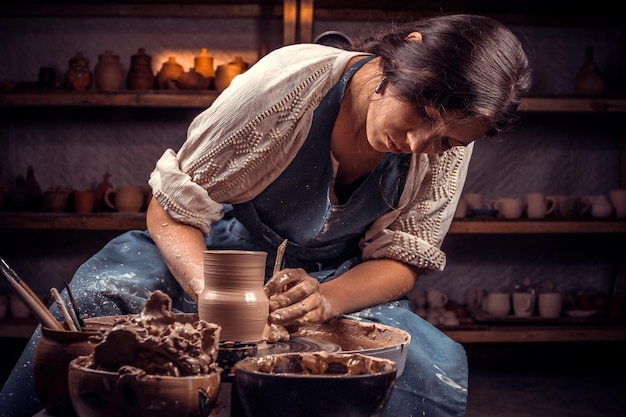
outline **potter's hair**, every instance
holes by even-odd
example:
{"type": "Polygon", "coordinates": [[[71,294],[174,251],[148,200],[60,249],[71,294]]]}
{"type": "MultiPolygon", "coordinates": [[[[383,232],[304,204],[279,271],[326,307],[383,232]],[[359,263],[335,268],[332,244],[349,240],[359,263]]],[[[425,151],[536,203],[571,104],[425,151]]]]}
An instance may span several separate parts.
{"type": "Polygon", "coordinates": [[[504,25],[492,19],[483,16],[463,14],[430,17],[409,23],[393,24],[391,28],[385,28],[356,42],[353,49],[371,53],[381,57],[381,69],[391,91],[403,100],[422,108],[426,105],[431,106],[442,112],[449,112],[459,118],[478,118],[487,122],[490,127],[488,134],[490,136],[507,129],[518,119],[518,105],[531,86],[531,72],[527,56],[519,39],[504,25]],[[405,39],[412,31],[422,33],[422,42],[405,39]]]}

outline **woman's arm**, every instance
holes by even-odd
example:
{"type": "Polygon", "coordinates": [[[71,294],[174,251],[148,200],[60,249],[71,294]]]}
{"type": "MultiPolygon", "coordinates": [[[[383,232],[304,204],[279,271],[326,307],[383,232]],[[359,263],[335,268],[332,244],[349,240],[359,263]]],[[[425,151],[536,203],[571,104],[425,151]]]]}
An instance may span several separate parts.
{"type": "Polygon", "coordinates": [[[203,271],[203,252],[206,248],[203,234],[198,228],[180,223],[171,218],[156,199],[152,198],[148,207],[146,218],[148,230],[170,271],[181,286],[196,301],[204,286],[203,271]]]}
{"type": "Polygon", "coordinates": [[[335,279],[320,285],[316,280],[301,269],[285,269],[274,275],[266,285],[266,292],[270,298],[270,323],[280,325],[303,324],[309,322],[322,322],[339,315],[353,312],[382,303],[399,299],[411,290],[419,275],[419,269],[392,259],[376,259],[363,262],[335,279]]]}
{"type": "Polygon", "coordinates": [[[355,312],[367,307],[399,299],[408,293],[413,287],[419,276],[419,270],[411,265],[390,259],[376,259],[366,261],[356,266],[335,279],[320,285],[321,290],[332,308],[332,316],[355,312]]]}

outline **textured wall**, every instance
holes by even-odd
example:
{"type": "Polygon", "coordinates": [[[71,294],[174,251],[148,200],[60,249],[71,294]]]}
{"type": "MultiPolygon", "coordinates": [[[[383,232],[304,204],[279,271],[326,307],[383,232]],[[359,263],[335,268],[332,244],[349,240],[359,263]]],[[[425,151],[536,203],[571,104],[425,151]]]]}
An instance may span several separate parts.
{"type": "MultiPolygon", "coordinates": [[[[110,181],[115,185],[144,183],[160,154],[168,147],[177,148],[184,140],[187,126],[197,110],[85,109],[32,109],[32,116],[10,112],[0,116],[0,160],[4,167],[4,178],[11,181],[31,164],[42,187],[62,186],[84,188],[96,185],[106,170],[112,174],[110,181]]],[[[281,44],[281,21],[257,22],[245,19],[124,19],[0,18],[0,80],[35,81],[40,66],[54,66],[59,79],[67,68],[69,59],[80,51],[95,65],[98,55],[109,49],[118,54],[127,69],[132,55],[142,46],[153,56],[153,68],[156,72],[168,56],[175,56],[184,67],[190,67],[201,48],[208,48],[218,66],[239,55],[252,64],[258,59],[258,51],[270,50],[281,44]]],[[[499,139],[478,142],[466,187],[466,192],[483,192],[488,199],[500,196],[522,196],[531,191],[579,195],[600,194],[618,186],[619,155],[624,129],[619,117],[595,118],[554,115],[526,115],[520,128],[499,139]]],[[[449,259],[446,272],[425,276],[419,285],[425,288],[432,286],[443,288],[457,301],[462,301],[467,287],[482,286],[490,289],[510,287],[529,275],[535,282],[552,281],[564,289],[591,288],[608,292],[612,288],[617,252],[614,236],[517,236],[513,235],[481,236],[450,235],[444,244],[449,259]]],[[[572,95],[575,75],[583,60],[585,46],[593,46],[597,63],[605,74],[610,91],[616,91],[620,75],[620,31],[602,28],[578,29],[543,27],[514,27],[528,46],[535,69],[534,95],[572,95]]],[[[18,272],[41,292],[70,278],[75,268],[116,233],[54,232],[2,232],[0,254],[10,259],[18,272]]],[[[340,30],[351,36],[375,24],[358,22],[317,22],[314,31],[340,30]]]]}

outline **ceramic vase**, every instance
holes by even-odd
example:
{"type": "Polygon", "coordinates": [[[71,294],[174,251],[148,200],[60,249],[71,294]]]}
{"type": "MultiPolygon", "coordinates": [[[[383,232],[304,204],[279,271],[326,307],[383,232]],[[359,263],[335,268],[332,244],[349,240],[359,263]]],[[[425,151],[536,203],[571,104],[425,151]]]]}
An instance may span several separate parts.
{"type": "Polygon", "coordinates": [[[239,75],[241,72],[241,68],[239,65],[231,64],[226,64],[222,65],[219,65],[216,70],[215,81],[215,87],[218,92],[222,92],[229,86],[235,76],[239,75]]]}
{"type": "Polygon", "coordinates": [[[235,56],[234,60],[233,60],[228,64],[231,65],[235,65],[239,67],[240,69],[240,73],[246,72],[249,67],[249,64],[243,60],[244,59],[240,56],[235,56]]]}
{"type": "Polygon", "coordinates": [[[583,64],[577,74],[575,82],[575,90],[577,94],[588,96],[599,96],[604,94],[605,90],[605,82],[598,67],[596,65],[594,61],[593,48],[589,47],[585,49],[585,56],[583,64]]]}
{"type": "Polygon", "coordinates": [[[176,88],[174,83],[171,81],[175,81],[184,71],[183,67],[177,62],[175,57],[169,57],[167,61],[163,63],[161,68],[157,75],[156,80],[157,87],[160,89],[172,89],[176,88]]]}
{"type": "Polygon", "coordinates": [[[65,87],[72,90],[86,90],[91,88],[93,83],[93,75],[89,67],[89,60],[85,58],[81,52],[78,52],[69,62],[69,67],[65,74],[65,87]]]}
{"type": "Polygon", "coordinates": [[[215,323],[221,326],[220,336],[222,341],[253,342],[261,342],[269,311],[269,301],[263,290],[267,253],[259,251],[219,250],[206,250],[204,254],[204,276],[205,286],[198,300],[198,306],[199,318],[209,322],[215,323]]]}
{"type": "Polygon", "coordinates": [[[210,56],[206,48],[202,48],[200,54],[194,58],[194,67],[195,71],[201,74],[205,77],[209,79],[215,77],[214,61],[212,56],[210,56]]]}
{"type": "Polygon", "coordinates": [[[131,62],[126,81],[128,89],[133,90],[150,90],[154,88],[155,82],[155,76],[152,69],[152,57],[145,52],[145,48],[139,48],[136,54],[131,56],[131,62]]]}
{"type": "Polygon", "coordinates": [[[94,76],[96,89],[102,91],[112,91],[121,90],[124,86],[124,70],[122,66],[118,55],[113,54],[112,50],[106,50],[104,54],[98,56],[98,60],[94,69],[94,76]]]}
{"type": "Polygon", "coordinates": [[[79,356],[92,354],[98,342],[89,340],[99,333],[91,330],[88,326],[87,331],[77,332],[58,330],[42,327],[42,334],[35,349],[33,360],[33,380],[40,401],[48,413],[55,415],[75,416],[76,414],[73,408],[68,387],[68,366],[71,360],[79,356]]]}
{"type": "Polygon", "coordinates": [[[196,72],[194,68],[190,68],[189,71],[182,74],[177,78],[175,82],[178,89],[185,90],[204,90],[208,89],[209,85],[209,79],[205,77],[200,73],[196,72]]]}

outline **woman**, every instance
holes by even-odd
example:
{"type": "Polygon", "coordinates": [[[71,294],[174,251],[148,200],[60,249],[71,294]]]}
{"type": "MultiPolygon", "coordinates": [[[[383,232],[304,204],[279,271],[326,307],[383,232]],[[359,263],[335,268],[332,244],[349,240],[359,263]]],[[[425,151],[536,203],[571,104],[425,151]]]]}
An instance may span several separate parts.
{"type": "MultiPolygon", "coordinates": [[[[273,51],[240,76],[189,127],[187,140],[178,152],[166,150],[149,179],[153,194],[147,213],[147,232],[131,231],[115,239],[79,269],[70,284],[82,310],[94,316],[138,312],[151,291],[159,289],[169,293],[177,310],[191,312],[203,287],[203,251],[207,248],[262,250],[268,252],[266,291],[270,297],[271,341],[285,336],[284,325],[321,321],[343,315],[382,322],[411,332],[412,339],[403,376],[398,378],[384,416],[464,416],[467,396],[467,364],[464,349],[412,312],[406,296],[422,272],[443,270],[447,258],[440,248],[460,197],[475,140],[501,132],[516,120],[518,105],[531,84],[528,60],[518,39],[504,26],[488,18],[469,15],[431,17],[375,35],[351,51],[313,44],[292,45],[273,51]],[[287,268],[271,276],[277,246],[288,238],[284,261],[287,268]]],[[[28,384],[31,376],[17,367],[1,394],[4,405],[28,384]]],[[[38,337],[38,330],[20,361],[28,361],[38,337]]]]}

